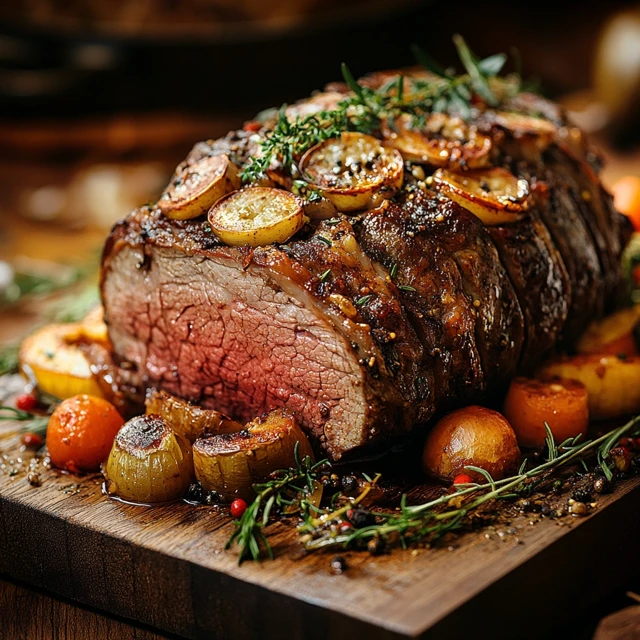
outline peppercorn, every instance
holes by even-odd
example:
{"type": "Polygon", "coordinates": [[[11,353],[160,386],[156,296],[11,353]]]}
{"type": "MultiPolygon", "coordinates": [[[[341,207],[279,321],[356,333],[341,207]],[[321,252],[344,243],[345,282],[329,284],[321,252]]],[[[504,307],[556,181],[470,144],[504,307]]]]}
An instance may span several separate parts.
{"type": "Polygon", "coordinates": [[[363,509],[357,508],[355,509],[349,509],[346,514],[349,521],[355,528],[362,528],[374,525],[376,522],[375,516],[371,513],[363,509]]]}
{"type": "Polygon", "coordinates": [[[204,492],[202,486],[198,482],[190,484],[185,499],[190,502],[198,503],[202,503],[204,500],[204,492]]]}
{"type": "Polygon", "coordinates": [[[551,512],[551,507],[548,505],[546,504],[542,506],[540,511],[542,516],[549,516],[551,512]]]}
{"type": "Polygon", "coordinates": [[[354,495],[358,493],[358,485],[357,478],[353,475],[349,474],[342,477],[342,488],[344,493],[348,495],[354,495]]]}
{"type": "Polygon", "coordinates": [[[25,446],[33,449],[37,449],[41,447],[44,441],[42,437],[38,434],[29,432],[23,435],[22,442],[25,446]]]}
{"type": "Polygon", "coordinates": [[[330,476],[330,484],[331,488],[335,489],[339,489],[341,487],[341,483],[340,478],[337,474],[333,473],[330,476]]]}
{"type": "Polygon", "coordinates": [[[335,556],[330,563],[331,570],[334,574],[339,575],[345,572],[348,568],[346,561],[342,556],[335,556]]]}
{"type": "Polygon", "coordinates": [[[625,447],[620,446],[613,448],[610,452],[610,456],[614,463],[616,468],[619,472],[624,473],[628,471],[630,466],[632,456],[631,455],[631,451],[625,447]]]}
{"type": "Polygon", "coordinates": [[[611,488],[611,484],[607,478],[603,477],[598,477],[594,482],[594,491],[599,494],[604,494],[610,492],[611,488]]]}
{"type": "Polygon", "coordinates": [[[34,394],[30,393],[22,393],[17,396],[15,402],[16,408],[22,411],[30,412],[34,410],[38,405],[38,401],[34,394]]]}
{"type": "Polygon", "coordinates": [[[572,497],[576,502],[586,503],[590,502],[592,497],[590,492],[584,488],[582,489],[578,489],[573,492],[572,497]]]}
{"type": "Polygon", "coordinates": [[[230,512],[233,517],[237,519],[241,518],[247,508],[247,504],[245,500],[238,498],[232,502],[230,508],[230,512]]]}
{"type": "Polygon", "coordinates": [[[385,544],[384,539],[376,535],[369,540],[367,544],[367,548],[368,552],[372,555],[379,555],[384,552],[385,544]]]}
{"type": "Polygon", "coordinates": [[[38,472],[34,471],[30,471],[27,476],[27,480],[30,485],[35,487],[39,487],[42,483],[41,478],[38,472]]]}

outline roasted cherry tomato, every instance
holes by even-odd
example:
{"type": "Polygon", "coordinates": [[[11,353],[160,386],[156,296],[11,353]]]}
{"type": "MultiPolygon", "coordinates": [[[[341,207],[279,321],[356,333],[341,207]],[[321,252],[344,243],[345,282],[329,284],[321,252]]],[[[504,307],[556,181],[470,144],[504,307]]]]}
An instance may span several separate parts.
{"type": "Polygon", "coordinates": [[[115,437],[124,421],[113,405],[102,398],[86,395],[78,395],[64,400],[53,412],[47,430],[46,440],[51,461],[55,466],[72,472],[83,471],[97,471],[102,463],[108,456],[115,437]]]}

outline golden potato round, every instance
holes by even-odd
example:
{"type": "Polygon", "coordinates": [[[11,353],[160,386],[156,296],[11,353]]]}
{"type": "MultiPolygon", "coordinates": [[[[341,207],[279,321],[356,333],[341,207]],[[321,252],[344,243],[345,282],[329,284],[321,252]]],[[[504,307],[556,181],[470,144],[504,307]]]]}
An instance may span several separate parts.
{"type": "Polygon", "coordinates": [[[464,468],[469,465],[480,467],[489,473],[496,480],[506,477],[517,470],[520,459],[520,452],[514,431],[506,419],[498,412],[479,406],[470,406],[451,413],[442,418],[428,435],[423,452],[423,469],[429,475],[451,481],[457,474],[466,473],[475,480],[483,483],[484,479],[480,473],[467,471],[464,468]]]}

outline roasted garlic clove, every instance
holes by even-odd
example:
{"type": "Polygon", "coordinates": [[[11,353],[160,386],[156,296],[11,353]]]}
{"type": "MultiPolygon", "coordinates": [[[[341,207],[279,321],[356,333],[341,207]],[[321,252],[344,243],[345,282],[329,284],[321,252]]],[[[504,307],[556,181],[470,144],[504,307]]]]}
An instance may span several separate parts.
{"type": "Polygon", "coordinates": [[[192,164],[187,166],[175,176],[158,201],[158,206],[167,217],[174,219],[189,219],[202,215],[223,196],[241,185],[238,169],[229,159],[227,155],[206,156],[192,164]]]}
{"type": "Polygon", "coordinates": [[[475,127],[470,127],[459,118],[440,113],[434,113],[427,120],[424,127],[417,127],[411,115],[407,114],[401,116],[391,125],[385,124],[382,129],[383,135],[388,142],[402,153],[403,158],[407,161],[428,164],[439,167],[476,169],[488,165],[492,142],[488,136],[478,133],[475,127]]]}
{"type": "Polygon", "coordinates": [[[158,415],[149,414],[134,418],[123,425],[116,437],[104,470],[107,492],[128,501],[149,504],[166,502],[178,499],[186,492],[193,478],[193,461],[191,444],[182,436],[172,431],[165,419],[158,415]]]}
{"type": "Polygon", "coordinates": [[[277,470],[295,466],[295,449],[298,444],[298,459],[313,455],[308,440],[292,416],[285,410],[279,409],[249,423],[243,431],[231,434],[222,434],[197,440],[194,444],[194,461],[196,477],[205,489],[215,491],[225,499],[230,501],[236,498],[251,499],[253,495],[252,485],[277,470]]]}
{"type": "Polygon", "coordinates": [[[517,178],[509,172],[498,167],[486,170],[479,170],[462,173],[454,173],[440,168],[434,173],[432,183],[433,187],[471,212],[488,225],[499,225],[516,221],[520,215],[528,209],[529,186],[526,180],[517,178]]]}
{"type": "Polygon", "coordinates": [[[300,162],[300,172],[305,180],[340,211],[349,212],[365,209],[393,196],[402,186],[404,168],[401,154],[396,150],[385,146],[377,139],[368,135],[348,132],[320,143],[306,152],[300,162]]]}
{"type": "Polygon", "coordinates": [[[243,430],[241,424],[214,410],[208,410],[163,391],[150,389],[145,400],[146,413],[160,415],[170,426],[174,432],[184,437],[192,443],[197,439],[206,435],[213,435],[223,433],[233,433],[243,430]]]}
{"type": "Polygon", "coordinates": [[[300,198],[288,192],[279,189],[267,187],[249,187],[230,194],[218,202],[209,212],[208,218],[214,234],[227,245],[238,246],[242,245],[261,246],[285,242],[303,226],[304,222],[303,202],[300,198]]]}

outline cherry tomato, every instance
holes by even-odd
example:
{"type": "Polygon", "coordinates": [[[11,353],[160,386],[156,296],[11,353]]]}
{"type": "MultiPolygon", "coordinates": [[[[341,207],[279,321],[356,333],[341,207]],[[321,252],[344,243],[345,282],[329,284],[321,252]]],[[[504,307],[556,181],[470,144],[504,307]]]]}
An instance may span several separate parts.
{"type": "Polygon", "coordinates": [[[242,499],[235,499],[231,504],[230,511],[232,516],[237,519],[241,518],[247,508],[247,503],[242,499]]]}
{"type": "Polygon", "coordinates": [[[51,461],[55,466],[75,473],[79,471],[96,471],[108,456],[116,434],[125,422],[112,404],[102,398],[86,395],[78,395],[64,400],[54,411],[49,421],[46,440],[51,461]]]}
{"type": "Polygon", "coordinates": [[[38,434],[29,432],[24,434],[22,438],[22,443],[27,447],[31,448],[36,449],[41,447],[44,441],[42,437],[38,434]]]}
{"type": "Polygon", "coordinates": [[[634,176],[625,176],[617,181],[612,189],[614,197],[614,205],[620,212],[629,217],[636,231],[640,231],[640,177],[634,176]]]}
{"type": "Polygon", "coordinates": [[[453,483],[454,485],[463,484],[468,484],[473,482],[473,480],[469,475],[465,474],[459,474],[453,479],[453,483]]]}
{"type": "Polygon", "coordinates": [[[20,410],[30,412],[34,410],[38,406],[38,401],[36,397],[31,393],[22,393],[16,397],[15,404],[16,408],[20,410]]]}

